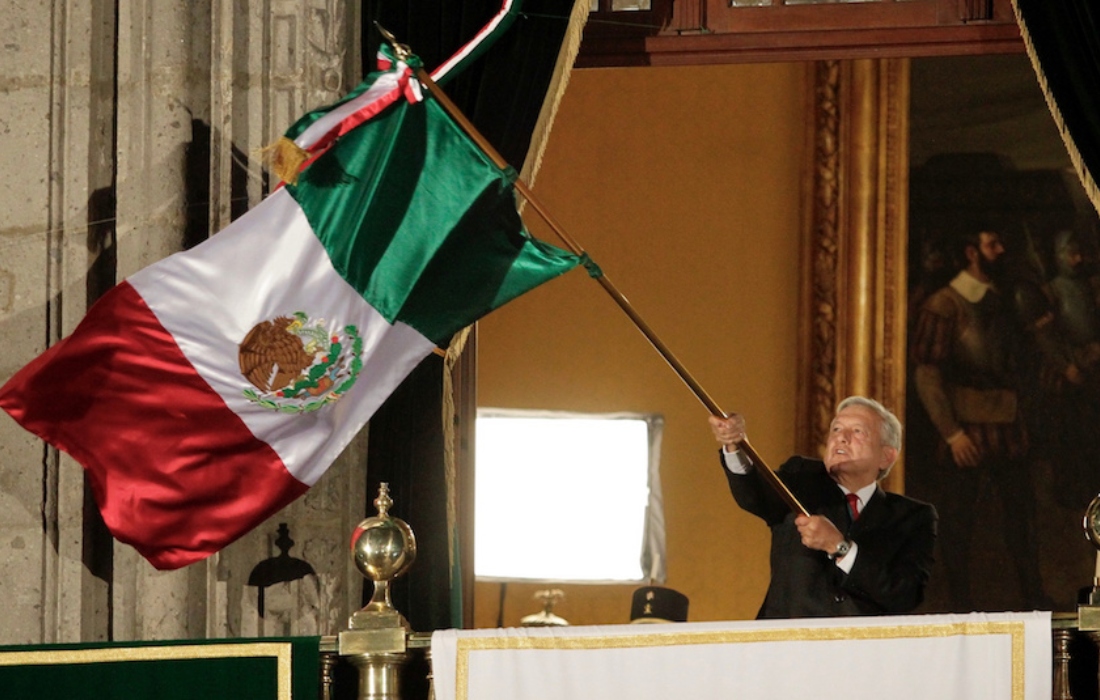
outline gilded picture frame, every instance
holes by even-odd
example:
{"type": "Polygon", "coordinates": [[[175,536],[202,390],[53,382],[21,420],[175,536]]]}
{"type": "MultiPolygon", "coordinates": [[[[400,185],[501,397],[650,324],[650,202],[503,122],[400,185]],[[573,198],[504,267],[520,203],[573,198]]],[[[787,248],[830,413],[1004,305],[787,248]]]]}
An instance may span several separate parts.
{"type": "MultiPolygon", "coordinates": [[[[805,195],[810,204],[804,225],[801,298],[800,373],[809,380],[800,382],[798,448],[812,455],[820,452],[836,403],[852,393],[876,397],[901,417],[905,412],[905,356],[907,265],[909,58],[814,62],[807,64],[810,113],[808,143],[810,156],[805,195]]],[[[904,454],[884,484],[889,490],[904,492],[904,454]]]]}

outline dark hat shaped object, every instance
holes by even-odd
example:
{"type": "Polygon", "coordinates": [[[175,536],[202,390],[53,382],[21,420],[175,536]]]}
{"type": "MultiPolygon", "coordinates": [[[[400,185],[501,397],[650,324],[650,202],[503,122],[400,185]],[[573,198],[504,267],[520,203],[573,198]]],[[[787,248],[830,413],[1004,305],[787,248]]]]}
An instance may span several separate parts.
{"type": "Polygon", "coordinates": [[[633,596],[631,614],[631,623],[638,623],[686,622],[688,613],[689,599],[683,594],[673,589],[656,586],[646,586],[635,590],[633,596]]]}

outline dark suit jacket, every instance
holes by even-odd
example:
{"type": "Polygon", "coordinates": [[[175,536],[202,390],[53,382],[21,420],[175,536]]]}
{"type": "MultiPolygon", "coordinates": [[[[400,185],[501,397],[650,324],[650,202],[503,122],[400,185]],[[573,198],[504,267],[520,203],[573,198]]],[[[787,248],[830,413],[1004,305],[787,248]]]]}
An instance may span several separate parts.
{"type": "Polygon", "coordinates": [[[826,516],[858,546],[858,554],[850,573],[846,574],[823,552],[804,547],[794,523],[795,515],[754,469],[745,475],[731,474],[722,462],[734,498],[743,509],[762,518],[771,527],[771,582],[758,618],[821,617],[908,613],[921,604],[933,559],[937,515],[933,506],[877,488],[855,523],[851,523],[843,492],[827,474],[823,461],[793,456],[776,473],[809,512],[826,516]]]}

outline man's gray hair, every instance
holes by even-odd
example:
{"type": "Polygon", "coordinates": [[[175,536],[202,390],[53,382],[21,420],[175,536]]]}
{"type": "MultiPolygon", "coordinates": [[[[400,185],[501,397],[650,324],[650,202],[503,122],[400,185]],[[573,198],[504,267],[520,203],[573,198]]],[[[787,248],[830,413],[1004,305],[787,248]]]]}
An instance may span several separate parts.
{"type": "Polygon", "coordinates": [[[853,405],[866,407],[878,414],[881,420],[881,439],[884,444],[900,451],[902,446],[902,426],[900,420],[889,410],[878,401],[864,396],[850,396],[839,403],[836,409],[838,413],[845,408],[853,405]]]}

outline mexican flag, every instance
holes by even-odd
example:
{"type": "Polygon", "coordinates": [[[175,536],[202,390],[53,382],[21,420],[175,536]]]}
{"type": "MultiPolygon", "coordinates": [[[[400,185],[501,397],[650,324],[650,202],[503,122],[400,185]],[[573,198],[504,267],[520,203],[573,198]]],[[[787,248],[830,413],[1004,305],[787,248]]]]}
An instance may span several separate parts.
{"type": "Polygon", "coordinates": [[[530,237],[518,215],[512,185],[514,173],[496,167],[415,80],[409,58],[373,75],[342,102],[304,117],[286,134],[306,156],[295,178],[234,223],[194,249],[168,257],[121,282],[95,304],[75,331],[23,368],[0,389],[0,406],[26,428],[83,464],[105,522],[112,533],[161,569],[179,568],[214,553],[285,506],[313,485],[379,406],[420,361],[459,330],[513,298],[577,265],[578,258],[530,237]]]}

